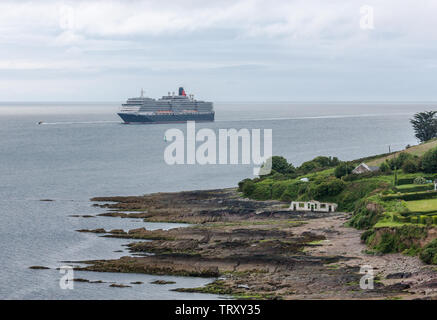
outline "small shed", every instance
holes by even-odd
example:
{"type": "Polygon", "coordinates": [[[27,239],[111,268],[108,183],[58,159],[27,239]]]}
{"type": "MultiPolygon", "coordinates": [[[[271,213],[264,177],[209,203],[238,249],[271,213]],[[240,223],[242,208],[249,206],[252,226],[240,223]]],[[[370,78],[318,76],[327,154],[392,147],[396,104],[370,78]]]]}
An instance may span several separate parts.
{"type": "Polygon", "coordinates": [[[352,170],[352,173],[355,174],[360,174],[368,172],[374,172],[379,171],[379,167],[377,166],[370,166],[363,162],[364,163],[362,163],[352,170]]]}
{"type": "Polygon", "coordinates": [[[309,201],[305,202],[299,201],[292,201],[288,210],[297,212],[301,211],[306,212],[310,211],[313,212],[335,212],[338,206],[336,203],[325,203],[314,200],[309,201]]]}

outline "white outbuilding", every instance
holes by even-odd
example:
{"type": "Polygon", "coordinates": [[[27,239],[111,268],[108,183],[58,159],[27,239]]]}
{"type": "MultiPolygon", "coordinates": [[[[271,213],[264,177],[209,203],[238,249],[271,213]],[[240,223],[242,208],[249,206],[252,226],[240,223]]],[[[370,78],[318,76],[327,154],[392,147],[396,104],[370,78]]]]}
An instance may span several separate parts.
{"type": "Polygon", "coordinates": [[[335,212],[338,206],[336,203],[325,203],[314,200],[309,201],[305,202],[299,201],[292,201],[288,210],[297,212],[301,211],[306,212],[310,211],[311,212],[335,212]]]}

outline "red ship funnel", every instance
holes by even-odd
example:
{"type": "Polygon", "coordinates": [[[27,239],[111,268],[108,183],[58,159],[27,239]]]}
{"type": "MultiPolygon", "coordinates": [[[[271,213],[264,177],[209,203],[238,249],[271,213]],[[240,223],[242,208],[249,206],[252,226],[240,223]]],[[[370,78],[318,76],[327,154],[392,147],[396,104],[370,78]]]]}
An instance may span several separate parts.
{"type": "Polygon", "coordinates": [[[179,96],[186,96],[186,94],[183,87],[179,87],[179,96]]]}

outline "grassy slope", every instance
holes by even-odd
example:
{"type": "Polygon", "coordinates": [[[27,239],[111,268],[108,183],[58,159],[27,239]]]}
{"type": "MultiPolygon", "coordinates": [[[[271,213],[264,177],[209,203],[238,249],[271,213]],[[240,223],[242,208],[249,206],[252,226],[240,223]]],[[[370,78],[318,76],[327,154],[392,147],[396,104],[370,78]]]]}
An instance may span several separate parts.
{"type": "Polygon", "coordinates": [[[414,155],[420,156],[430,149],[437,147],[437,139],[436,139],[431,140],[431,141],[414,146],[411,147],[407,149],[385,156],[373,159],[366,164],[370,165],[375,166],[379,165],[385,161],[386,159],[390,159],[396,156],[400,153],[403,152],[408,153],[414,155]]]}

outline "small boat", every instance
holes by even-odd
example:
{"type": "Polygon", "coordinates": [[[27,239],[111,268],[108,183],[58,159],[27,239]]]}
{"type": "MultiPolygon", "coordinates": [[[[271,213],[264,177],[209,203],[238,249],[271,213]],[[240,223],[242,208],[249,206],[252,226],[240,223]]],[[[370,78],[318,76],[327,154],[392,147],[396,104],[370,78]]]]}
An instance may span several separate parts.
{"type": "Polygon", "coordinates": [[[38,124],[39,125],[43,124],[43,121],[39,121],[38,124]]]}

